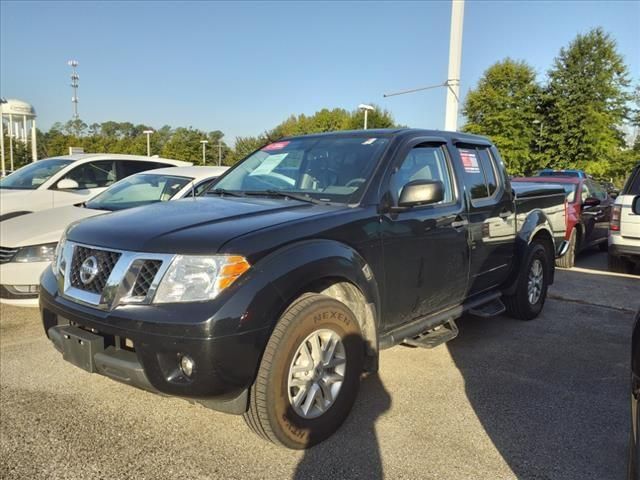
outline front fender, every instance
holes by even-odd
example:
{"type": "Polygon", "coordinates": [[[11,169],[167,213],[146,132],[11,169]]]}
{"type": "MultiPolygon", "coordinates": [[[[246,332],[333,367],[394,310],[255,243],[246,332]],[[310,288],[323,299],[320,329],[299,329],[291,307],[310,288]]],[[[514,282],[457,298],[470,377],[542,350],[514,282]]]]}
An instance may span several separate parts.
{"type": "Polygon", "coordinates": [[[299,242],[289,245],[270,254],[261,260],[255,265],[256,269],[268,275],[271,279],[271,284],[278,292],[284,303],[283,310],[310,286],[323,280],[338,279],[349,282],[356,286],[364,296],[366,302],[375,306],[375,318],[379,319],[380,298],[378,285],[371,268],[360,254],[349,246],[338,241],[321,239],[314,239],[299,242]]]}

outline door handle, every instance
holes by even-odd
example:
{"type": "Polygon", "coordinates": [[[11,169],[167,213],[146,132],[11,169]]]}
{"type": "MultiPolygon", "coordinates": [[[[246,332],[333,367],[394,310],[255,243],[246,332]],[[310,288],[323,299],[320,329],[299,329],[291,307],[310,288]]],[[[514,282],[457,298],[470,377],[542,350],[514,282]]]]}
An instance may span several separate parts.
{"type": "Polygon", "coordinates": [[[466,220],[461,220],[453,221],[451,224],[451,225],[454,229],[458,229],[468,225],[468,220],[464,219],[466,220]]]}

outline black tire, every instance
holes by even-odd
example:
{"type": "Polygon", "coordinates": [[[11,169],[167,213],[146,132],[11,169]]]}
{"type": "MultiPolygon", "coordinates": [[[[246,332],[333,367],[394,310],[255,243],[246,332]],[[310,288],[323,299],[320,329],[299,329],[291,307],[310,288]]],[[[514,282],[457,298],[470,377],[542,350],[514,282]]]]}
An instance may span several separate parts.
{"type": "Polygon", "coordinates": [[[632,273],[634,269],[633,262],[623,257],[616,256],[609,254],[608,257],[608,267],[609,271],[617,273],[632,273]]]}
{"type": "Polygon", "coordinates": [[[526,321],[536,318],[540,313],[544,305],[546,298],[548,286],[548,281],[551,276],[551,260],[548,252],[542,243],[534,241],[530,245],[528,250],[520,272],[516,281],[516,287],[514,295],[503,296],[503,300],[507,309],[507,313],[511,316],[518,319],[526,321]],[[532,304],[529,300],[529,293],[528,289],[529,275],[536,261],[540,261],[542,268],[542,277],[539,298],[532,304]]]}
{"type": "Polygon", "coordinates": [[[599,243],[598,247],[601,252],[607,252],[608,250],[608,239],[604,239],[606,240],[600,243],[599,243]]]}
{"type": "Polygon", "coordinates": [[[364,345],[356,318],[350,309],[340,302],[330,297],[317,294],[306,294],[291,304],[278,321],[265,350],[256,379],[250,390],[249,410],[243,416],[249,427],[261,437],[274,443],[293,449],[304,449],[323,441],[338,429],[349,414],[358,392],[364,357],[364,345]],[[320,330],[330,330],[341,339],[345,355],[344,380],[334,402],[326,411],[315,418],[306,418],[295,411],[289,398],[289,376],[294,356],[309,336],[320,330]]]}
{"type": "Polygon", "coordinates": [[[576,245],[576,229],[574,228],[571,233],[569,241],[569,245],[567,251],[564,256],[560,257],[555,260],[556,266],[567,269],[571,268],[575,265],[576,245]]]}

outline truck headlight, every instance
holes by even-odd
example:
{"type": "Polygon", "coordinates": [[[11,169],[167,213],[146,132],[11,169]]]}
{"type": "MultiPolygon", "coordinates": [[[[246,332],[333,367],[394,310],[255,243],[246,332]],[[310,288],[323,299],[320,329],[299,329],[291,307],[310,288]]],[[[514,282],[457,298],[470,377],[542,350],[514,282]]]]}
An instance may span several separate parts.
{"type": "Polygon", "coordinates": [[[21,247],[11,261],[20,263],[43,262],[51,262],[54,258],[54,254],[57,242],[45,244],[21,247]]]}
{"type": "Polygon", "coordinates": [[[66,229],[62,235],[55,249],[53,258],[52,263],[52,267],[54,275],[59,279],[60,272],[64,272],[63,257],[63,253],[66,241],[66,229]]]}
{"type": "Polygon", "coordinates": [[[176,255],[160,282],[153,301],[155,303],[192,302],[210,300],[214,298],[223,290],[228,287],[251,266],[244,257],[235,255],[198,256],[188,255],[176,255]]]}

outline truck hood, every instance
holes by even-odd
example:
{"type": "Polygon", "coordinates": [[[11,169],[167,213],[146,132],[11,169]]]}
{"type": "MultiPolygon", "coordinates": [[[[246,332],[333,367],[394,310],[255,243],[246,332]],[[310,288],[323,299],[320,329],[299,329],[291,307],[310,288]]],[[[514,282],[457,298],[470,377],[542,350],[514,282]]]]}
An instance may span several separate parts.
{"type": "Polygon", "coordinates": [[[0,230],[0,246],[11,248],[57,242],[67,226],[73,222],[108,212],[101,210],[97,210],[73,206],[68,206],[44,210],[20,216],[3,221],[0,230]]]}
{"type": "Polygon", "coordinates": [[[254,197],[212,197],[179,200],[130,209],[89,219],[74,226],[67,234],[70,240],[90,245],[122,250],[159,253],[210,254],[218,252],[223,245],[234,238],[267,227],[317,216],[349,208],[345,206],[325,205],[315,205],[289,199],[254,197]]]}

